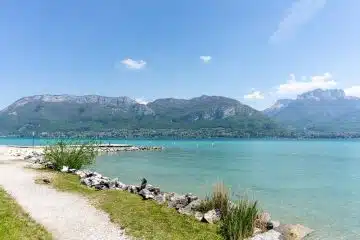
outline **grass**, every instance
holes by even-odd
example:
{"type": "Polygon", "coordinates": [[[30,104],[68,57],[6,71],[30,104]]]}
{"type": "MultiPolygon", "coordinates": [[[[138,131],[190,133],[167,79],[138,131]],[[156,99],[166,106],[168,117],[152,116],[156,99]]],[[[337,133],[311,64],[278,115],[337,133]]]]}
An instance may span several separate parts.
{"type": "Polygon", "coordinates": [[[229,189],[221,182],[214,184],[213,192],[212,195],[205,198],[205,199],[200,205],[197,210],[203,213],[205,213],[213,209],[217,209],[219,210],[221,214],[221,218],[225,218],[228,213],[230,206],[230,202],[229,189]]]}
{"type": "Polygon", "coordinates": [[[97,146],[96,142],[85,142],[85,143],[69,141],[61,140],[52,145],[47,146],[44,150],[45,158],[52,163],[57,170],[61,170],[63,166],[67,166],[71,169],[79,169],[84,166],[91,164],[95,159],[97,155],[97,146]]]}
{"type": "Polygon", "coordinates": [[[96,207],[108,213],[112,221],[117,224],[126,229],[127,234],[134,237],[149,240],[169,240],[167,239],[178,240],[188,239],[195,240],[218,240],[222,239],[218,232],[218,225],[212,225],[199,222],[192,218],[179,214],[173,209],[171,209],[166,206],[161,206],[153,201],[143,201],[140,196],[126,192],[115,190],[97,191],[80,184],[77,175],[66,174],[55,172],[52,177],[51,185],[57,189],[63,191],[67,191],[79,193],[89,198],[96,207]]]}
{"type": "Polygon", "coordinates": [[[259,211],[257,205],[257,201],[253,202],[246,199],[241,199],[234,205],[228,213],[223,219],[221,225],[220,231],[225,240],[242,240],[252,236],[255,226],[256,221],[259,211]]]}
{"type": "Polygon", "coordinates": [[[51,234],[46,231],[45,228],[38,224],[33,220],[30,217],[16,202],[16,201],[9,196],[4,190],[0,188],[0,239],[13,240],[20,240],[24,239],[33,240],[48,240],[52,239],[51,234]]]}

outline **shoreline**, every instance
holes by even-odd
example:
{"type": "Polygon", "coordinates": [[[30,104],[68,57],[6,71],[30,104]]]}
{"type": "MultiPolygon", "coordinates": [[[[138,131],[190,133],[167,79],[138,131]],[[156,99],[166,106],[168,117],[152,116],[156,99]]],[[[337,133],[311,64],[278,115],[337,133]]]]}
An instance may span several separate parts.
{"type": "MultiPolygon", "coordinates": [[[[63,167],[62,172],[77,175],[79,178],[78,183],[97,190],[107,191],[108,190],[115,190],[128,192],[132,194],[141,196],[145,200],[149,200],[154,201],[159,204],[167,204],[169,208],[174,208],[179,214],[188,216],[196,219],[201,222],[212,223],[216,222],[220,220],[220,216],[216,214],[215,208],[214,209],[205,213],[196,212],[194,207],[198,205],[202,200],[196,196],[191,194],[179,194],[171,192],[161,192],[160,187],[155,187],[145,181],[145,185],[128,185],[121,182],[117,179],[110,180],[110,178],[103,176],[99,173],[86,170],[76,170],[63,167]]],[[[31,164],[33,169],[41,169],[45,166],[49,166],[43,156],[43,150],[45,146],[0,146],[0,161],[2,155],[7,152],[7,154],[16,158],[16,160],[25,161],[31,164]]],[[[257,230],[257,234],[250,240],[257,240],[264,239],[261,237],[271,237],[266,239],[277,239],[286,232],[287,233],[293,231],[300,235],[302,239],[313,231],[313,230],[298,224],[282,224],[278,221],[271,220],[270,214],[264,211],[264,223],[271,227],[264,231],[257,230]]],[[[110,145],[104,144],[101,148],[105,149],[99,153],[110,153],[109,148],[122,149],[139,149],[141,148],[130,145],[110,145]]]]}

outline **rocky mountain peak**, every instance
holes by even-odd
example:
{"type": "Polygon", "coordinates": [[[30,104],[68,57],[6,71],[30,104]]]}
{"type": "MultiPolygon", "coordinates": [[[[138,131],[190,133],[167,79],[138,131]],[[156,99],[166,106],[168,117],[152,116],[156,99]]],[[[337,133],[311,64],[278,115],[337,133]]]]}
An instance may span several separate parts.
{"type": "Polygon", "coordinates": [[[325,89],[327,90],[319,89],[315,89],[317,90],[310,91],[302,94],[297,97],[297,100],[314,100],[318,101],[323,100],[336,100],[345,99],[346,94],[345,94],[344,90],[340,89],[325,89]]]}

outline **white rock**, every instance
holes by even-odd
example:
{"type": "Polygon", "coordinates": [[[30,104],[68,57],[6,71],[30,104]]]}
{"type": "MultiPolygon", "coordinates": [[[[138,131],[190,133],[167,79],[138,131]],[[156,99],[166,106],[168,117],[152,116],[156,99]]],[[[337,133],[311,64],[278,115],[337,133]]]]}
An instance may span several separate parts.
{"type": "Polygon", "coordinates": [[[280,225],[280,226],[274,229],[275,230],[281,233],[282,235],[285,239],[294,240],[300,240],[304,238],[308,235],[314,231],[314,230],[299,224],[294,225],[292,224],[283,224],[285,225],[280,225]]]}
{"type": "Polygon", "coordinates": [[[208,212],[204,214],[204,219],[207,221],[205,222],[211,223],[215,223],[219,221],[220,220],[220,216],[217,214],[216,210],[212,210],[208,211],[208,212]]]}
{"type": "Polygon", "coordinates": [[[280,240],[281,238],[281,234],[278,232],[274,230],[270,230],[270,231],[263,233],[257,235],[249,239],[250,240],[280,240]]]}
{"type": "Polygon", "coordinates": [[[69,171],[69,167],[67,166],[63,166],[61,170],[61,172],[68,172],[69,171]]]}
{"type": "Polygon", "coordinates": [[[195,217],[198,221],[202,221],[202,220],[204,216],[204,214],[200,212],[195,212],[195,217]]]}
{"type": "Polygon", "coordinates": [[[280,226],[280,222],[279,221],[271,220],[273,221],[269,221],[272,223],[274,228],[276,228],[280,226]]]}

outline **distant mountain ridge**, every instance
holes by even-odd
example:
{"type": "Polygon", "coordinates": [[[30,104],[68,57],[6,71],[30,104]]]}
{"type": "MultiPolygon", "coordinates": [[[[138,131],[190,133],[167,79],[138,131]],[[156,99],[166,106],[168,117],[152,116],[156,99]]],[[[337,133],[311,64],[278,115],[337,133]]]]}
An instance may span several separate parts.
{"type": "Polygon", "coordinates": [[[327,90],[318,89],[301,94],[295,100],[287,99],[278,100],[273,106],[263,111],[268,116],[288,127],[297,129],[303,131],[313,131],[330,133],[339,132],[360,132],[360,98],[347,96],[343,90],[339,89],[331,89],[327,90]]]}
{"type": "Polygon", "coordinates": [[[128,97],[107,97],[95,95],[78,96],[68,95],[38,95],[21,98],[0,112],[0,133],[28,133],[32,131],[41,132],[62,132],[73,131],[77,132],[90,131],[95,132],[122,129],[198,129],[206,128],[210,129],[221,128],[228,129],[242,136],[250,136],[256,134],[267,136],[272,136],[281,129],[276,123],[262,113],[234,99],[218,96],[202,96],[190,99],[176,99],[172,98],[158,99],[145,105],[139,103],[128,97]]]}

